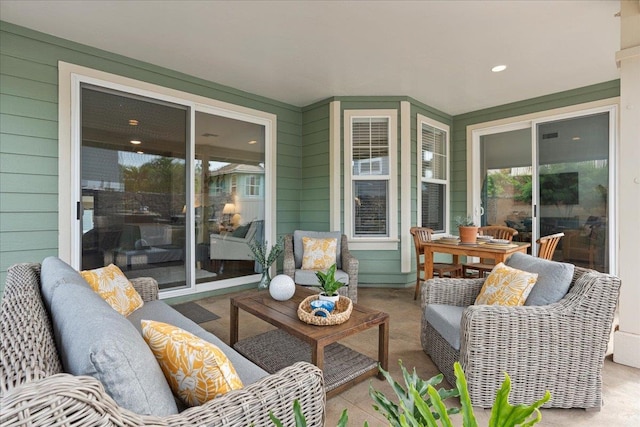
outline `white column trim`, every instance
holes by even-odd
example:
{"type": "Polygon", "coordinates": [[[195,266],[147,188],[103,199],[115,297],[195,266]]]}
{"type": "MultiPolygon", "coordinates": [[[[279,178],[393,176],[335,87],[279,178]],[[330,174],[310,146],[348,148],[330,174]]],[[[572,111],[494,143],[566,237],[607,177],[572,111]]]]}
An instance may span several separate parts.
{"type": "Polygon", "coordinates": [[[341,105],[340,101],[332,101],[329,105],[329,176],[330,185],[329,192],[330,231],[342,231],[341,222],[341,163],[341,105]]]}
{"type": "Polygon", "coordinates": [[[413,243],[409,231],[411,224],[411,216],[412,212],[411,205],[411,104],[407,101],[402,101],[400,107],[400,126],[401,130],[400,143],[400,178],[401,190],[400,213],[401,269],[401,273],[407,273],[411,272],[411,255],[413,247],[413,243]]]}

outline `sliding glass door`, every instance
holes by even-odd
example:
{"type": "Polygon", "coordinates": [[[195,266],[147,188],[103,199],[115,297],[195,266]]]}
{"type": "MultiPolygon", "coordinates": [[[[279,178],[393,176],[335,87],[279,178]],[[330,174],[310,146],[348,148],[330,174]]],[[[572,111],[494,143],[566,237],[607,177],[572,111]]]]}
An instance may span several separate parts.
{"type": "Polygon", "coordinates": [[[254,261],[249,244],[265,242],[265,235],[274,231],[267,225],[270,173],[266,165],[273,159],[268,149],[274,115],[267,118],[249,116],[246,109],[241,113],[192,102],[180,99],[129,92],[121,86],[115,88],[82,82],[78,89],[78,182],[80,187],[77,207],[78,249],[80,269],[93,269],[112,264],[119,266],[129,278],[148,276],[157,279],[161,291],[171,296],[198,290],[209,290],[256,281],[261,268],[254,261]]]}
{"type": "Polygon", "coordinates": [[[610,229],[611,184],[610,155],[612,148],[614,118],[612,109],[605,108],[597,111],[567,115],[558,118],[540,119],[473,131],[472,152],[472,166],[470,186],[473,210],[482,225],[505,225],[516,229],[518,233],[514,239],[533,243],[531,253],[537,254],[535,242],[539,237],[557,233],[565,233],[554,255],[554,259],[605,272],[611,271],[611,241],[614,237],[610,229]]]}
{"type": "Polygon", "coordinates": [[[81,185],[82,269],[92,269],[113,263],[121,268],[129,278],[147,276],[156,278],[161,289],[186,287],[186,261],[187,227],[183,213],[186,203],[187,185],[188,108],[93,86],[83,86],[81,90],[81,185]]]}

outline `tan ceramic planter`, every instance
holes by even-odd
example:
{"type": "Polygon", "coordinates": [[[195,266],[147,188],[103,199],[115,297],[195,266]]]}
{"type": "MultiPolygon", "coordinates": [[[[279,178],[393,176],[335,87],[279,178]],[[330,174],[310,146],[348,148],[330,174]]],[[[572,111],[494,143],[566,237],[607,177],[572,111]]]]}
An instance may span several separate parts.
{"type": "Polygon", "coordinates": [[[459,231],[460,243],[469,244],[477,243],[476,241],[478,230],[478,226],[459,226],[459,231]]]}

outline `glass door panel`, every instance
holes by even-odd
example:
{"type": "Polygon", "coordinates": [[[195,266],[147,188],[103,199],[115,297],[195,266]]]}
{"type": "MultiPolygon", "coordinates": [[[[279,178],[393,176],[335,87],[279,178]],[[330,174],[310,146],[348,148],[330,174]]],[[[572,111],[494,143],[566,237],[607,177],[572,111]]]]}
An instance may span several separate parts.
{"type": "Polygon", "coordinates": [[[195,255],[194,259],[196,283],[201,283],[246,276],[261,272],[260,266],[255,263],[249,244],[252,240],[262,244],[264,240],[265,198],[265,126],[199,111],[195,114],[195,156],[194,179],[195,255]]]}
{"type": "Polygon", "coordinates": [[[532,212],[531,183],[532,165],[531,128],[526,128],[480,136],[480,170],[483,184],[481,190],[481,202],[482,206],[481,225],[502,225],[514,228],[519,232],[513,240],[528,242],[532,242],[532,212]]]}
{"type": "Polygon", "coordinates": [[[93,269],[114,263],[119,266],[129,278],[149,276],[157,280],[161,289],[187,287],[185,270],[187,231],[184,211],[186,203],[186,154],[188,127],[188,110],[184,107],[83,84],[81,88],[81,123],[82,259],[82,269],[93,269]]]}
{"type": "Polygon", "coordinates": [[[542,123],[537,126],[538,164],[538,198],[540,235],[547,235],[559,232],[565,233],[554,255],[556,259],[605,272],[609,272],[608,245],[609,236],[608,217],[609,163],[609,112],[562,120],[542,123]]]}

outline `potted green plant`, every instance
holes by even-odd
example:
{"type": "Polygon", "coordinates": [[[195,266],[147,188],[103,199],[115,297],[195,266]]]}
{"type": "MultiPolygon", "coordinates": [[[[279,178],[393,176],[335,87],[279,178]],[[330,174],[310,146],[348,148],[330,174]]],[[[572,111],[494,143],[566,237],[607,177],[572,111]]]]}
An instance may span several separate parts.
{"type": "Polygon", "coordinates": [[[339,295],[337,292],[341,287],[345,286],[345,284],[335,279],[335,275],[337,267],[335,263],[329,267],[326,272],[320,271],[315,272],[318,279],[319,285],[314,286],[321,290],[319,298],[322,300],[329,300],[335,303],[339,300],[339,295]]]}
{"type": "Polygon", "coordinates": [[[248,243],[249,246],[253,254],[255,261],[262,267],[262,276],[257,289],[267,289],[271,281],[269,270],[271,266],[284,250],[284,238],[282,235],[275,245],[269,249],[267,240],[263,244],[257,240],[254,240],[248,243]]]}
{"type": "Polygon", "coordinates": [[[458,227],[460,240],[460,244],[475,244],[476,242],[478,231],[478,226],[474,222],[473,217],[469,215],[465,217],[459,216],[455,218],[456,223],[458,227]]]}

